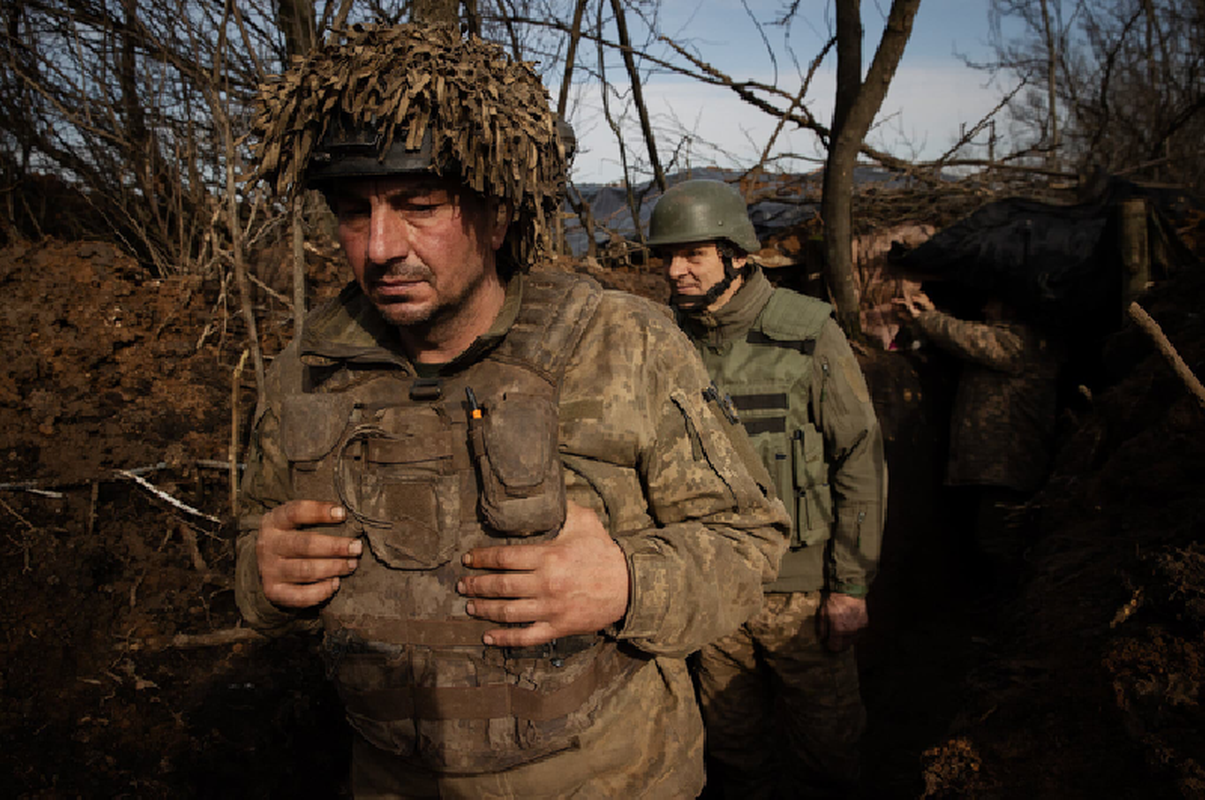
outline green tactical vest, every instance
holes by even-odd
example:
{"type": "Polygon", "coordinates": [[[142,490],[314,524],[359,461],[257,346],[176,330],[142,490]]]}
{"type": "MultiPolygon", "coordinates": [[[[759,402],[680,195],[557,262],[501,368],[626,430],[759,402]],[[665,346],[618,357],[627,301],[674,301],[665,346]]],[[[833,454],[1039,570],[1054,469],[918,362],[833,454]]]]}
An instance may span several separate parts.
{"type": "MultiPolygon", "coordinates": [[[[830,537],[834,514],[822,434],[809,415],[808,402],[816,338],[831,313],[831,305],[794,292],[775,290],[746,336],[728,341],[718,347],[695,341],[710,376],[722,395],[729,395],[756,452],[760,456],[793,520],[790,547],[781,564],[779,580],[767,591],[795,591],[820,589],[823,578],[817,552],[830,537]]],[[[823,392],[823,385],[811,390],[823,392]]]]}
{"type": "Polygon", "coordinates": [[[558,398],[564,367],[603,296],[597,284],[555,274],[525,275],[521,311],[506,337],[482,359],[447,377],[415,378],[390,348],[325,345],[309,354],[302,381],[282,398],[280,439],[289,463],[293,496],[339,502],[349,510],[347,521],[326,531],[366,539],[365,558],[321,611],[328,670],[340,692],[350,724],[372,744],[436,772],[493,773],[572,747],[597,710],[645,662],[599,634],[568,637],[539,648],[485,647],[481,635],[498,624],[469,617],[455,583],[466,572],[460,557],[474,547],[496,545],[518,537],[537,540],[555,536],[564,520],[566,498],[558,447],[558,398]]]}

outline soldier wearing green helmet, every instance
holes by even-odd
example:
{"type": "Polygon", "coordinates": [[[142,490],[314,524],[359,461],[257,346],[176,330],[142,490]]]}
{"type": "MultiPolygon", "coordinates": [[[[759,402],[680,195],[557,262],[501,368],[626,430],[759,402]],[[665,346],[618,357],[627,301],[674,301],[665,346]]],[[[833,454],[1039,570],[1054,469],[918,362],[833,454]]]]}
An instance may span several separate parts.
{"type": "Polygon", "coordinates": [[[758,251],[760,245],[742,198],[724,182],[711,180],[690,180],[669,189],[657,203],[650,219],[649,246],[655,249],[665,246],[715,243],[724,269],[723,277],[700,294],[683,294],[676,291],[677,283],[671,281],[671,304],[682,310],[697,310],[711,305],[739,279],[748,274],[748,266],[734,267],[734,258],[758,251]]]}
{"type": "Polygon", "coordinates": [[[538,75],[497,47],[445,27],[354,28],[309,56],[264,90],[255,129],[260,144],[257,176],[284,193],[308,186],[322,191],[336,217],[340,244],[354,278],[335,299],[307,316],[301,337],[275,358],[255,420],[243,487],[236,585],[238,605],[251,626],[268,633],[321,630],[323,654],[353,730],[352,791],[362,797],[605,797],[694,798],[703,787],[703,727],[684,657],[752,614],[786,544],[787,517],[755,460],[742,460],[688,341],[656,305],[565,272],[539,269],[565,177],[569,133],[555,121],[538,75]]]}
{"type": "Polygon", "coordinates": [[[761,247],[740,194],[728,184],[713,180],[687,180],[668,189],[652,212],[649,243],[662,257],[677,321],[695,344],[720,394],[730,403],[792,517],[791,543],[776,582],[767,586],[763,608],[734,633],[706,645],[698,656],[696,674],[707,730],[709,775],[726,798],[851,797],[858,779],[858,744],[865,722],[852,643],[868,621],[865,599],[877,567],[885,508],[887,479],[881,434],[862,372],[827,303],[772,285],[752,257],[761,247]]]}

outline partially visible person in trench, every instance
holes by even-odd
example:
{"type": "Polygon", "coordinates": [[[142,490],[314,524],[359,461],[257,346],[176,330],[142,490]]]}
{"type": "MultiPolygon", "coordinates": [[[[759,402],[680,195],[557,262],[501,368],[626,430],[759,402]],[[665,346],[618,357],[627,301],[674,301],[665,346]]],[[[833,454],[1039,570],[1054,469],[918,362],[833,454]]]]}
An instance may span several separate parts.
{"type": "Polygon", "coordinates": [[[963,320],[939,310],[924,290],[906,283],[904,297],[894,300],[927,341],[959,359],[960,369],[951,418],[945,483],[955,489],[955,501],[967,523],[967,547],[974,586],[980,587],[987,597],[1005,598],[1015,589],[1027,543],[1025,531],[1010,522],[1010,514],[1044,484],[1051,466],[1057,414],[1059,372],[1066,358],[1064,345],[1021,317],[1015,308],[995,297],[982,306],[982,320],[963,320]]]}

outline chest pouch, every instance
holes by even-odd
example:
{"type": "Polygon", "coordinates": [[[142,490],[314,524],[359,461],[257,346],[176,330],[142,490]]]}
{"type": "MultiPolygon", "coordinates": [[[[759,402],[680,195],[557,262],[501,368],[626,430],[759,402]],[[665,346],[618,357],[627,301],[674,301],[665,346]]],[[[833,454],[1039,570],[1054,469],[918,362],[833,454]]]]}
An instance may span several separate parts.
{"type": "Polygon", "coordinates": [[[479,508],[487,524],[498,532],[512,536],[527,536],[558,531],[563,524],[566,512],[566,496],[558,450],[558,414],[556,405],[549,397],[518,392],[507,392],[481,406],[469,394],[469,430],[470,446],[481,484],[479,508]]]}
{"type": "MultiPolygon", "coordinates": [[[[338,464],[334,456],[346,434],[354,405],[353,399],[345,395],[322,394],[299,394],[286,396],[281,405],[280,440],[282,451],[289,464],[289,476],[293,498],[336,503],[341,502],[336,487],[335,471],[338,464]]],[[[321,527],[323,533],[356,537],[360,535],[359,525],[350,517],[345,523],[321,527]]]]}
{"type": "Polygon", "coordinates": [[[365,419],[351,426],[338,448],[334,475],[336,492],[351,516],[362,526],[374,554],[388,566],[399,569],[432,569],[450,561],[459,542],[460,476],[455,464],[452,427],[446,418],[434,408],[388,408],[364,414],[365,419]]]}
{"type": "Polygon", "coordinates": [[[828,476],[828,466],[824,459],[824,446],[823,435],[810,424],[794,432],[792,439],[793,470],[794,476],[795,523],[791,546],[795,548],[813,545],[829,538],[834,520],[833,502],[828,476]]]}

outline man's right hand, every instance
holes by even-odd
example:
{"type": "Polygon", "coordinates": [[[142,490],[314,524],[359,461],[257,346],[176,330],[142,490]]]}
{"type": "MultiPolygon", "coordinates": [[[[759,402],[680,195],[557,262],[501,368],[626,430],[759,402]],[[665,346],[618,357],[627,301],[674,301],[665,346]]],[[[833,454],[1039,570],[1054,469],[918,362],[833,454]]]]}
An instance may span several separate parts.
{"type": "Polygon", "coordinates": [[[310,527],[339,524],[346,518],[346,510],[336,504],[305,500],[294,500],[273,509],[262,517],[257,540],[257,557],[259,573],[265,596],[273,603],[281,607],[302,608],[316,605],[330,598],[339,589],[340,577],[354,572],[364,545],[361,540],[309,531],[310,527]]]}
{"type": "Polygon", "coordinates": [[[902,310],[911,319],[916,319],[921,313],[935,309],[935,305],[925,292],[920,289],[920,284],[905,280],[902,287],[904,296],[892,299],[893,304],[902,310]]]}

